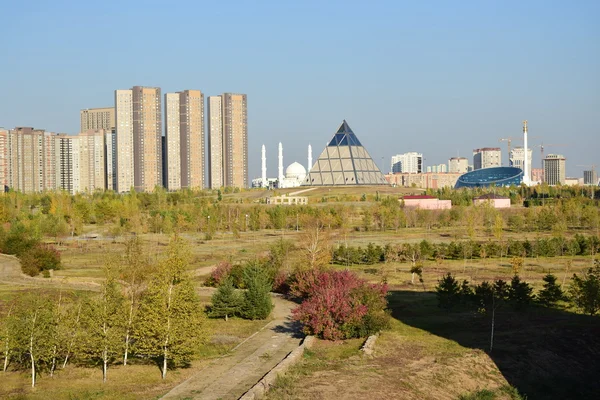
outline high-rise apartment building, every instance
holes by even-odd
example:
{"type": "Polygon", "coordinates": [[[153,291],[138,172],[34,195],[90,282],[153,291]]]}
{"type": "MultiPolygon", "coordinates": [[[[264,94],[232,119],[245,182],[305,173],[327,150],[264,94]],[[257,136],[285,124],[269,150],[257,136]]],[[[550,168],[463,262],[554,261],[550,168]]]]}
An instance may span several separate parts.
{"type": "Polygon", "coordinates": [[[221,96],[209,96],[207,101],[208,105],[208,186],[213,189],[219,188],[224,186],[223,166],[223,100],[221,96]]]}
{"type": "Polygon", "coordinates": [[[34,129],[30,127],[17,127],[3,135],[5,139],[4,148],[4,156],[6,168],[4,175],[7,187],[26,193],[40,192],[44,190],[50,190],[54,189],[53,180],[48,177],[48,171],[45,167],[48,162],[52,166],[51,159],[48,155],[49,148],[49,139],[52,134],[38,129],[34,129]]]}
{"type": "Polygon", "coordinates": [[[204,94],[198,90],[187,90],[180,93],[180,120],[181,168],[181,184],[182,188],[199,188],[201,189],[205,187],[205,152],[204,129],[204,94]]]}
{"type": "Polygon", "coordinates": [[[116,148],[116,130],[113,130],[105,133],[105,151],[104,155],[105,163],[105,189],[110,190],[117,191],[116,185],[117,181],[116,168],[117,159],[116,148]]]}
{"type": "Polygon", "coordinates": [[[79,186],[80,190],[88,193],[92,193],[97,190],[104,190],[106,187],[105,140],[105,130],[100,129],[96,130],[89,130],[79,134],[80,158],[80,170],[79,175],[80,179],[79,186]]]}
{"type": "Polygon", "coordinates": [[[243,94],[223,93],[222,98],[223,136],[223,151],[224,185],[226,186],[243,188],[248,187],[248,140],[247,117],[247,96],[243,94]]]}
{"type": "Polygon", "coordinates": [[[587,170],[583,172],[584,182],[585,185],[598,185],[598,177],[597,173],[595,169],[591,169],[593,170],[587,170]]]}
{"type": "Polygon", "coordinates": [[[116,180],[114,183],[117,192],[121,193],[129,191],[134,185],[134,159],[133,155],[134,151],[133,138],[133,92],[130,88],[129,90],[115,90],[115,116],[116,120],[115,147],[116,160],[115,169],[116,180]]]}
{"type": "Polygon", "coordinates": [[[166,185],[169,190],[177,190],[181,188],[204,188],[204,182],[204,107],[204,96],[200,90],[186,90],[181,92],[165,94],[165,133],[166,147],[165,151],[166,159],[166,185]]]}
{"type": "Polygon", "coordinates": [[[391,173],[423,173],[423,157],[422,153],[412,152],[392,156],[391,163],[391,173]]]}
{"type": "MultiPolygon", "coordinates": [[[[525,171],[524,164],[525,156],[525,152],[523,147],[516,147],[511,150],[509,158],[509,166],[519,168],[525,171]]],[[[532,149],[528,147],[528,171],[532,171],[531,164],[532,166],[532,149]]],[[[529,176],[529,182],[531,182],[531,176],[529,176]]]]}
{"type": "Polygon", "coordinates": [[[56,189],[64,190],[72,194],[77,193],[81,191],[80,180],[81,165],[80,142],[79,137],[70,135],[61,134],[53,137],[54,142],[55,160],[55,177],[56,189]]]}
{"type": "Polygon", "coordinates": [[[166,142],[165,157],[165,172],[166,170],[165,184],[168,190],[172,191],[181,189],[181,152],[180,131],[181,127],[180,118],[180,98],[179,93],[165,93],[165,138],[166,142]]]}
{"type": "Polygon", "coordinates": [[[484,168],[497,167],[501,166],[501,148],[481,148],[479,149],[473,149],[473,155],[474,169],[476,170],[484,168]]]}
{"type": "Polygon", "coordinates": [[[0,128],[0,190],[3,192],[9,188],[8,184],[9,174],[9,146],[8,148],[9,140],[9,131],[3,128],[0,128]]]}
{"type": "Polygon", "coordinates": [[[153,191],[155,187],[163,185],[162,172],[162,127],[161,92],[160,88],[135,86],[132,90],[133,122],[133,158],[134,166],[133,170],[134,180],[134,186],[137,191],[144,191],[149,192],[153,191]]]}
{"type": "Polygon", "coordinates": [[[468,164],[468,159],[463,157],[453,157],[449,159],[448,167],[449,165],[449,172],[452,173],[464,173],[468,172],[469,165],[468,164]]]}
{"type": "Polygon", "coordinates": [[[550,185],[565,184],[566,174],[566,158],[562,155],[552,154],[548,154],[544,160],[544,176],[545,182],[550,185]]]}
{"type": "Polygon", "coordinates": [[[115,107],[109,107],[107,108],[93,108],[80,110],[80,132],[86,132],[89,130],[95,130],[102,129],[108,131],[114,129],[116,125],[115,118],[115,107]]]}

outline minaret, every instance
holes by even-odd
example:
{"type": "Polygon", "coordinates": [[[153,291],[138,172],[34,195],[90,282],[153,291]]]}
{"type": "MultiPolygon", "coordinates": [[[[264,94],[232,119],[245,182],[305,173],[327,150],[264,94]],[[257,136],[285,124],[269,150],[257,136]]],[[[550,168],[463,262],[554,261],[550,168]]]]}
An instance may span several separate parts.
{"type": "Polygon", "coordinates": [[[266,171],[266,149],[264,143],[262,146],[262,187],[265,188],[268,186],[266,171]]]}
{"type": "Polygon", "coordinates": [[[283,183],[284,178],[283,167],[283,149],[281,141],[279,144],[278,167],[278,184],[280,188],[283,183]]]}
{"type": "Polygon", "coordinates": [[[311,169],[313,164],[312,163],[312,148],[310,144],[308,146],[308,162],[307,173],[310,172],[311,169]]]}
{"type": "Polygon", "coordinates": [[[524,121],[523,122],[523,129],[524,151],[524,165],[523,172],[524,174],[523,179],[523,183],[528,186],[531,184],[530,179],[529,163],[528,150],[528,137],[527,124],[527,120],[526,120],[524,121]]]}

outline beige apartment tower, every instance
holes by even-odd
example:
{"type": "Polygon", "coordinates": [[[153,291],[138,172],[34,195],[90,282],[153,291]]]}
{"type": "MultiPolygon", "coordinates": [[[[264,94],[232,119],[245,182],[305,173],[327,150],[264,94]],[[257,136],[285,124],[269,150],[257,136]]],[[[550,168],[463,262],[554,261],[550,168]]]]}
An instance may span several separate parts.
{"type": "Polygon", "coordinates": [[[181,184],[182,188],[197,188],[201,189],[205,187],[204,174],[205,154],[204,131],[204,94],[198,90],[186,90],[179,93],[180,99],[180,130],[181,184]]]}
{"type": "Polygon", "coordinates": [[[160,88],[136,86],[132,88],[133,110],[133,146],[134,178],[134,186],[137,191],[141,191],[152,192],[156,186],[163,186],[162,173],[162,141],[161,92],[160,88]]]}
{"type": "Polygon", "coordinates": [[[248,187],[248,143],[247,120],[247,96],[243,94],[224,93],[222,97],[223,137],[223,159],[224,181],[224,186],[244,188],[248,187]]]}
{"type": "Polygon", "coordinates": [[[80,167],[79,176],[79,189],[84,192],[91,193],[97,190],[104,190],[106,186],[105,147],[105,130],[101,129],[91,130],[80,133],[79,138],[80,167]]]}
{"type": "Polygon", "coordinates": [[[165,93],[165,138],[166,142],[165,161],[165,172],[166,170],[165,184],[168,190],[173,191],[181,189],[181,169],[180,130],[181,126],[180,119],[180,98],[179,93],[165,93]]]}
{"type": "Polygon", "coordinates": [[[98,108],[84,109],[80,111],[80,132],[86,132],[89,130],[95,130],[102,129],[108,131],[114,129],[116,125],[115,118],[115,107],[110,107],[106,108],[98,108]]]}
{"type": "Polygon", "coordinates": [[[114,185],[118,193],[129,192],[134,185],[133,129],[133,90],[115,90],[115,115],[116,121],[115,144],[114,153],[115,151],[115,180],[114,185]]]}
{"type": "Polygon", "coordinates": [[[53,149],[53,133],[29,127],[18,127],[14,129],[3,132],[2,164],[5,168],[4,177],[5,186],[24,193],[40,192],[46,190],[52,190],[56,188],[54,173],[56,167],[53,149]]]}
{"type": "Polygon", "coordinates": [[[165,94],[165,131],[166,149],[165,153],[166,177],[165,181],[168,190],[177,190],[183,188],[204,188],[204,182],[204,110],[204,94],[198,90],[186,90],[181,92],[165,94]]]}
{"type": "Polygon", "coordinates": [[[209,188],[216,189],[224,186],[223,167],[223,111],[222,106],[223,102],[222,96],[209,96],[208,100],[208,184],[209,188]]]}

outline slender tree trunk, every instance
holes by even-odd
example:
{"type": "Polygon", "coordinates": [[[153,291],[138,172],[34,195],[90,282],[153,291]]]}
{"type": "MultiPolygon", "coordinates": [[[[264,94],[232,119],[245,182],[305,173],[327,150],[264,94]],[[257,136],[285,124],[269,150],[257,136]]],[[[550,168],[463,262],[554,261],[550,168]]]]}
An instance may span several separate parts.
{"type": "Polygon", "coordinates": [[[106,346],[103,352],[103,383],[105,383],[107,379],[107,353],[106,346]]]}
{"type": "MultiPolygon", "coordinates": [[[[65,368],[69,358],[71,350],[74,344],[76,335],[76,329],[72,335],[71,340],[68,347],[64,362],[62,366],[62,370],[63,369],[65,368]]],[[[82,305],[80,302],[77,315],[75,323],[76,327],[74,328],[77,329],[79,322],[82,305]]]]}
{"type": "Polygon", "coordinates": [[[36,374],[35,365],[35,361],[33,356],[34,355],[30,353],[31,367],[32,386],[33,387],[35,387],[35,380],[36,374]]]}
{"type": "Polygon", "coordinates": [[[170,309],[172,296],[173,284],[172,280],[169,287],[167,305],[167,327],[165,340],[163,348],[163,362],[162,379],[166,379],[167,369],[168,349],[170,330],[170,309]]]}
{"type": "Polygon", "coordinates": [[[33,318],[30,335],[29,351],[31,364],[32,382],[32,387],[35,387],[36,370],[35,367],[35,359],[33,353],[33,343],[35,327],[37,319],[37,310],[36,310],[33,318]]]}
{"type": "MultiPolygon", "coordinates": [[[[127,364],[128,356],[128,352],[130,340],[130,334],[133,316],[134,304],[133,293],[132,295],[131,302],[130,306],[128,322],[126,333],[125,342],[125,347],[123,365],[126,366],[127,364]]],[[[129,289],[133,291],[133,287],[129,289]]]]}
{"type": "Polygon", "coordinates": [[[490,347],[490,353],[492,352],[493,348],[494,335],[495,323],[495,305],[494,296],[493,299],[492,315],[491,328],[490,347]]]}
{"type": "MultiPolygon", "coordinates": [[[[8,328],[7,326],[5,333],[5,342],[4,359],[3,372],[6,372],[8,366],[10,350],[10,333],[8,328]]],[[[9,320],[11,315],[13,306],[11,306],[8,312],[6,320],[7,321],[9,320]]]]}
{"type": "Polygon", "coordinates": [[[53,352],[52,361],[50,372],[50,377],[53,377],[53,375],[56,365],[57,347],[57,345],[56,344],[53,348],[53,352]]]}

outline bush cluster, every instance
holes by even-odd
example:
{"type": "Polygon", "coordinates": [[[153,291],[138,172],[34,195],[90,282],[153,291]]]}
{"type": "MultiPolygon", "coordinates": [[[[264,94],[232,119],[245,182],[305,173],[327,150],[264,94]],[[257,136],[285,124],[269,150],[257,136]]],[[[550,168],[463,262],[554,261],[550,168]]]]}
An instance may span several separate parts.
{"type": "Polygon", "coordinates": [[[256,262],[248,262],[242,265],[231,267],[221,262],[211,277],[213,279],[218,276],[219,286],[212,298],[212,303],[208,308],[209,316],[216,318],[226,318],[237,316],[248,319],[266,319],[274,307],[269,294],[273,286],[273,280],[268,269],[264,268],[264,264],[256,262]],[[236,291],[236,287],[246,289],[242,292],[236,291]],[[242,277],[237,277],[239,272],[242,277]]]}
{"type": "Polygon", "coordinates": [[[424,259],[435,258],[449,259],[480,258],[484,257],[491,258],[503,256],[508,257],[553,257],[563,255],[594,255],[600,251],[600,238],[594,235],[588,236],[577,234],[570,240],[563,237],[539,238],[533,241],[526,240],[522,241],[509,239],[503,243],[495,241],[473,241],[469,240],[434,243],[424,240],[415,245],[406,243],[398,246],[387,245],[381,246],[370,243],[366,248],[341,245],[334,249],[332,255],[332,262],[339,265],[358,264],[373,264],[400,259],[408,260],[413,258],[424,259]]]}
{"type": "Polygon", "coordinates": [[[372,285],[361,279],[355,274],[349,271],[320,271],[312,270],[298,274],[292,287],[292,292],[303,297],[301,305],[293,311],[294,318],[303,324],[305,333],[315,335],[324,339],[337,340],[359,337],[364,337],[377,332],[386,327],[389,322],[389,314],[385,311],[387,304],[387,284],[372,285]]]}

